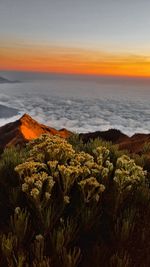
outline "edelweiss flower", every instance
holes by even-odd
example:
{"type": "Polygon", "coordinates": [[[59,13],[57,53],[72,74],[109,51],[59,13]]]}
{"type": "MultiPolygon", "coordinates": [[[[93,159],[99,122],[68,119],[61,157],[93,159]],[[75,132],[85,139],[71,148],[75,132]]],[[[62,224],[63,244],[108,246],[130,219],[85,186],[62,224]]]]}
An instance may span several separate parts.
{"type": "Polygon", "coordinates": [[[70,203],[70,199],[69,196],[65,195],[67,196],[64,196],[64,202],[65,204],[69,204],[70,203]]]}
{"type": "Polygon", "coordinates": [[[15,214],[17,214],[17,215],[21,212],[21,208],[20,207],[16,207],[15,210],[15,214]]]}
{"type": "Polygon", "coordinates": [[[36,235],[35,238],[36,240],[40,242],[41,241],[44,239],[43,235],[39,234],[40,235],[36,235]]]}
{"type": "Polygon", "coordinates": [[[45,195],[46,200],[49,200],[51,196],[52,195],[48,192],[46,192],[45,195]]]}
{"type": "Polygon", "coordinates": [[[29,187],[27,183],[23,183],[22,186],[22,190],[23,192],[27,192],[29,187]]]}
{"type": "Polygon", "coordinates": [[[35,199],[37,199],[39,195],[40,192],[39,191],[37,188],[33,188],[30,193],[31,196],[35,199]]]}

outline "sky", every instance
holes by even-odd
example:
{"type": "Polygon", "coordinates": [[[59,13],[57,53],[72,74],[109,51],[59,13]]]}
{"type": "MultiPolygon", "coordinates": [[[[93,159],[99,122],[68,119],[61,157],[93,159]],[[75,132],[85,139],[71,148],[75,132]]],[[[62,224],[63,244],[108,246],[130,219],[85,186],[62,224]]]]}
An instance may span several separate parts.
{"type": "Polygon", "coordinates": [[[150,77],[150,0],[25,0],[0,0],[0,70],[34,71],[62,73],[106,75],[146,77],[150,77]]]}

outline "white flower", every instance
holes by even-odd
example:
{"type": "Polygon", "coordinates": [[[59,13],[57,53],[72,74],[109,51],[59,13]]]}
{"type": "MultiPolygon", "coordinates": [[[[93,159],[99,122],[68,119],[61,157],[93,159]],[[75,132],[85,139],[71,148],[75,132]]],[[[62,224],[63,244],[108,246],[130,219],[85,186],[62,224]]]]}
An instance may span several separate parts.
{"type": "Polygon", "coordinates": [[[34,178],[32,177],[26,177],[25,180],[25,182],[29,184],[33,184],[34,182],[34,178]]]}
{"type": "Polygon", "coordinates": [[[52,179],[54,178],[50,178],[49,180],[48,178],[48,183],[50,188],[52,189],[55,183],[56,182],[52,179]]]}
{"type": "Polygon", "coordinates": [[[136,165],[135,162],[128,157],[124,155],[119,158],[118,158],[116,166],[117,166],[117,168],[115,172],[114,180],[121,190],[124,190],[126,187],[128,190],[132,188],[133,185],[137,185],[141,184],[145,182],[145,174],[142,168],[142,167],[136,165]]]}
{"type": "Polygon", "coordinates": [[[30,194],[34,199],[38,199],[37,198],[40,192],[39,191],[37,188],[33,188],[30,193],[30,194]]]}
{"type": "Polygon", "coordinates": [[[99,194],[96,194],[95,197],[96,202],[98,202],[100,198],[99,194]]]}
{"type": "Polygon", "coordinates": [[[36,240],[40,242],[41,241],[44,239],[43,235],[39,234],[40,235],[36,235],[35,238],[36,240]]]}
{"type": "Polygon", "coordinates": [[[47,192],[46,191],[45,196],[46,200],[49,200],[51,196],[51,194],[47,192]]]}
{"type": "Polygon", "coordinates": [[[100,192],[104,192],[105,190],[105,186],[102,184],[100,184],[100,189],[99,187],[100,191],[100,192]]]}
{"type": "Polygon", "coordinates": [[[103,178],[104,176],[104,178],[108,176],[109,172],[109,169],[107,168],[103,168],[102,173],[101,174],[103,178]]]}
{"type": "Polygon", "coordinates": [[[22,191],[24,192],[28,191],[29,186],[28,185],[27,183],[23,183],[22,186],[22,191]]]}
{"type": "Polygon", "coordinates": [[[82,190],[85,202],[87,203],[93,199],[96,199],[94,200],[99,201],[100,196],[103,191],[105,190],[105,186],[104,185],[99,183],[96,179],[97,178],[91,177],[89,178],[88,178],[79,182],[78,184],[79,184],[82,190]]]}
{"type": "Polygon", "coordinates": [[[65,204],[69,204],[70,203],[70,199],[69,196],[65,195],[67,196],[64,196],[64,202],[65,204]]]}
{"type": "Polygon", "coordinates": [[[16,207],[15,210],[15,214],[17,214],[17,215],[21,212],[21,208],[20,207],[16,207]]]}
{"type": "Polygon", "coordinates": [[[43,188],[42,187],[42,182],[39,180],[35,182],[35,186],[39,189],[43,188]]]}

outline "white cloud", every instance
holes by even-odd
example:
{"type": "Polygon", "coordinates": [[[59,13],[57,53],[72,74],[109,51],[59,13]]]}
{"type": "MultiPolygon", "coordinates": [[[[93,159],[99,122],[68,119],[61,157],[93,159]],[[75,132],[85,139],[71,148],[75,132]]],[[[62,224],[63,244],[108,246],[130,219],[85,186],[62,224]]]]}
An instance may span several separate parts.
{"type": "Polygon", "coordinates": [[[47,87],[45,92],[42,88],[39,95],[37,89],[32,87],[32,92],[28,89],[23,90],[23,86],[28,86],[28,84],[20,84],[21,89],[13,92],[8,90],[6,93],[4,91],[0,93],[0,104],[18,109],[20,111],[19,115],[8,119],[0,119],[0,126],[19,118],[24,112],[28,113],[40,122],[59,129],[64,127],[72,131],[81,132],[88,132],[100,130],[107,130],[111,128],[115,128],[119,129],[125,133],[131,135],[137,132],[146,133],[150,132],[150,126],[149,119],[150,111],[149,106],[150,100],[150,96],[144,98],[134,94],[134,98],[129,96],[125,97],[125,92],[118,94],[111,94],[105,96],[104,92],[96,99],[92,98],[92,92],[89,97],[83,95],[79,98],[77,95],[71,96],[62,92],[60,95],[60,89],[58,95],[54,89],[52,95],[50,90],[47,87]]]}

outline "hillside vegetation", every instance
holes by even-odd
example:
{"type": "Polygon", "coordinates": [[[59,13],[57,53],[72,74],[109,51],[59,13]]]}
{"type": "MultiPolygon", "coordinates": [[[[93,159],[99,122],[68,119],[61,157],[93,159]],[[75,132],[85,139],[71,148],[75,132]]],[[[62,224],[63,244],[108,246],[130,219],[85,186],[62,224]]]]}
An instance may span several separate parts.
{"type": "MultiPolygon", "coordinates": [[[[1,156],[0,165],[0,266],[5,267],[107,267],[150,267],[150,229],[149,225],[150,217],[150,204],[149,171],[143,158],[139,156],[130,156],[125,152],[118,151],[117,147],[109,143],[99,140],[92,141],[85,144],[76,136],[69,137],[68,141],[58,136],[42,135],[41,137],[29,143],[26,148],[6,148],[1,156]]],[[[144,151],[150,148],[145,146],[144,151]]]]}

